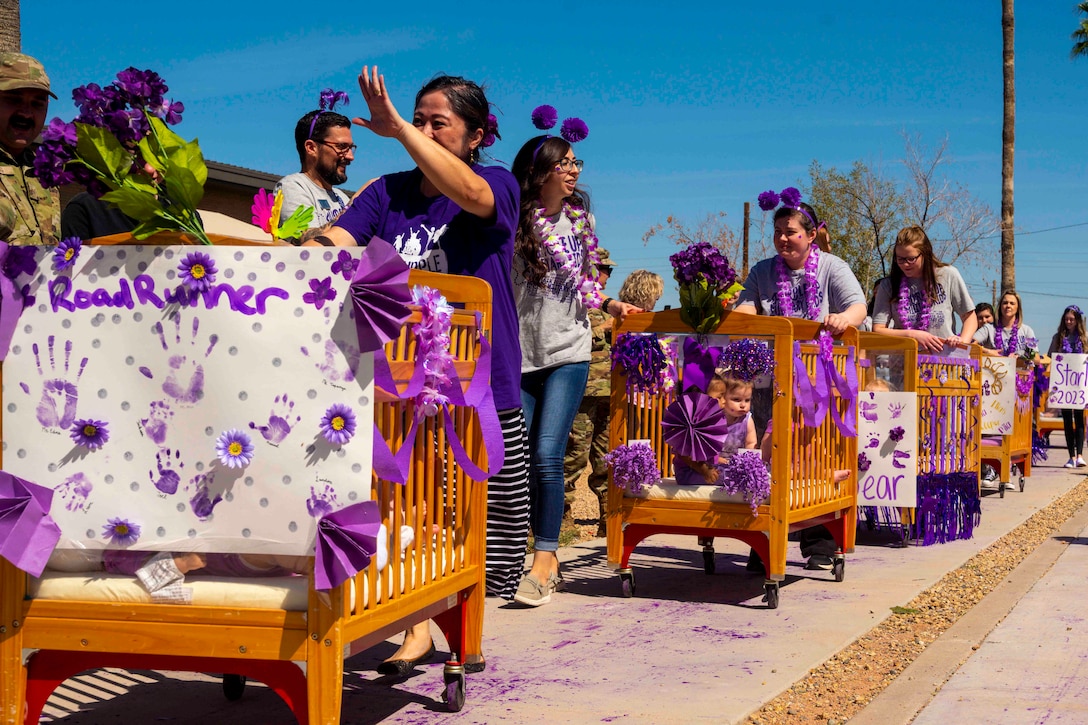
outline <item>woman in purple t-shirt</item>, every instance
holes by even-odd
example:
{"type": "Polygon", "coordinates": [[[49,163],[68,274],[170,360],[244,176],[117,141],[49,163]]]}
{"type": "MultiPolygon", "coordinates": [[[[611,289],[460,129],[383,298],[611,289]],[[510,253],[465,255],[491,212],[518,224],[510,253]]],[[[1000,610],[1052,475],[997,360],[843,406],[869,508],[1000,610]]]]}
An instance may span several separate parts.
{"type": "MultiPolygon", "coordinates": [[[[493,354],[492,387],[504,438],[506,459],[500,472],[489,479],[486,564],[488,593],[511,600],[523,570],[528,524],[528,462],[525,425],[520,402],[521,351],[510,275],[520,195],[514,177],[503,168],[479,166],[479,150],[497,134],[487,100],[479,85],[459,77],[438,76],[417,93],[412,122],[403,120],[390,100],[379,69],[364,67],[358,81],[371,115],[370,119],[355,118],[353,122],[401,143],[417,166],[414,170],[382,176],[363,190],[336,223],[313,241],[322,245],[355,246],[378,236],[391,242],[410,266],[439,272],[480,277],[491,285],[493,297],[493,354]]],[[[385,674],[405,674],[434,652],[426,622],[408,631],[403,647],[378,669],[385,674]]],[[[483,670],[483,662],[466,662],[469,671],[483,670]]]]}

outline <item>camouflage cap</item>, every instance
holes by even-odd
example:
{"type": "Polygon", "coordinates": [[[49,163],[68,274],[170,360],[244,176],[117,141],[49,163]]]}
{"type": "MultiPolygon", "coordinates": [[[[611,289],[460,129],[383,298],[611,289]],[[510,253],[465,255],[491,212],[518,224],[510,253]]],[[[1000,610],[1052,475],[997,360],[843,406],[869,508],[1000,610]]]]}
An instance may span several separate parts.
{"type": "Polygon", "coordinates": [[[56,100],[57,96],[50,89],[50,81],[41,62],[30,56],[18,53],[9,52],[0,54],[0,91],[8,91],[26,89],[35,89],[45,91],[56,100]]]}
{"type": "Polygon", "coordinates": [[[599,256],[600,264],[611,267],[615,267],[615,264],[611,258],[608,250],[603,247],[598,247],[597,251],[599,256]]]}

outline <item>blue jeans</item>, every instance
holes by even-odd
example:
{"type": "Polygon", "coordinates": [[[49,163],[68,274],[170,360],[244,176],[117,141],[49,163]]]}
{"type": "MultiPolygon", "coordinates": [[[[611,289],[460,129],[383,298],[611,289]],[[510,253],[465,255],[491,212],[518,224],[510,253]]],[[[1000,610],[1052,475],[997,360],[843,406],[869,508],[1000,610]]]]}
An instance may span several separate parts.
{"type": "Polygon", "coordinates": [[[589,368],[589,362],[579,362],[522,374],[521,385],[521,399],[529,434],[530,470],[530,523],[534,536],[535,550],[556,552],[564,509],[564,458],[568,436],[585,392],[589,368]]]}

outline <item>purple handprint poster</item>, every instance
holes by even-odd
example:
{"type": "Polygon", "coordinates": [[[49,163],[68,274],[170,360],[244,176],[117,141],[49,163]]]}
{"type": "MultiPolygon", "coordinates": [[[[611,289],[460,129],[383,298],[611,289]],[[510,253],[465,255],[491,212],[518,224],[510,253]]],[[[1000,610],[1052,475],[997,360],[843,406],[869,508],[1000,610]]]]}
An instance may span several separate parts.
{"type": "Polygon", "coordinates": [[[858,504],[870,506],[916,507],[917,455],[918,442],[917,427],[917,394],[910,392],[861,391],[859,395],[858,456],[858,504]]]}
{"type": "MultiPolygon", "coordinates": [[[[4,470],[56,491],[51,513],[64,533],[60,547],[98,549],[123,545],[132,549],[285,554],[311,554],[317,518],[324,512],[370,498],[374,374],[371,354],[359,354],[356,332],[340,250],[246,247],[84,246],[72,267],[58,270],[47,248],[36,253],[37,271],[19,278],[29,296],[3,365],[4,470]]],[[[355,260],[363,251],[347,250],[355,260]]]]}

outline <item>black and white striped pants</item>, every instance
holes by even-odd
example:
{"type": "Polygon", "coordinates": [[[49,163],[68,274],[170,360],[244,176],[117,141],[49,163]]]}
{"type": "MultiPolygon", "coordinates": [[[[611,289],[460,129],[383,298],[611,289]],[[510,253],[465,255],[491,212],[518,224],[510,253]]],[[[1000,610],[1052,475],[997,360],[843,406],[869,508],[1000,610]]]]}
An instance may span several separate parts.
{"type": "Polygon", "coordinates": [[[486,588],[488,593],[508,600],[512,599],[523,573],[526,552],[529,518],[529,466],[528,439],[522,409],[517,408],[497,411],[504,442],[505,458],[503,468],[488,480],[488,492],[486,546],[486,588]]]}

